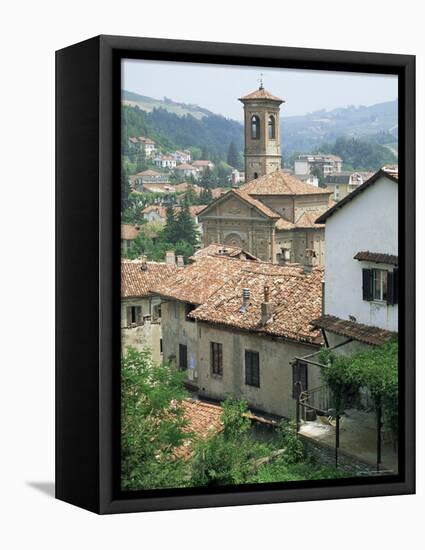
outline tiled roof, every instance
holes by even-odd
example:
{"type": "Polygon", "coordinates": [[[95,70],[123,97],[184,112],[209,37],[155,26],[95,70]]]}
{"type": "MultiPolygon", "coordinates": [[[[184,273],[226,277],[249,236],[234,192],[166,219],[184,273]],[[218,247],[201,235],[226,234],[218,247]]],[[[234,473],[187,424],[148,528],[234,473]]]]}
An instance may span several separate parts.
{"type": "Polygon", "coordinates": [[[182,163],[176,167],[176,170],[194,170],[197,169],[193,166],[187,163],[182,163]]]}
{"type": "Polygon", "coordinates": [[[182,401],[183,413],[183,418],[187,421],[187,425],[183,429],[184,432],[193,434],[195,436],[189,438],[179,447],[175,450],[175,455],[180,458],[186,459],[190,458],[194,451],[193,446],[193,439],[205,439],[222,430],[223,424],[221,420],[221,416],[223,412],[223,408],[221,406],[203,401],[192,399],[186,399],[182,401]]]}
{"type": "Polygon", "coordinates": [[[150,289],[153,293],[164,297],[195,304],[202,304],[213,294],[218,290],[240,270],[242,265],[248,263],[244,260],[240,260],[232,258],[227,258],[207,256],[203,259],[187,266],[183,269],[167,279],[158,284],[153,284],[150,289]]]}
{"type": "Polygon", "coordinates": [[[121,297],[143,297],[148,295],[148,291],[151,286],[169,277],[180,269],[174,265],[156,262],[146,262],[147,267],[146,271],[142,269],[142,260],[121,260],[121,297]]]}
{"type": "Polygon", "coordinates": [[[166,174],[163,174],[154,170],[146,170],[136,174],[133,176],[131,177],[148,176],[161,176],[166,174]]]}
{"type": "Polygon", "coordinates": [[[213,199],[215,199],[219,197],[223,194],[227,193],[230,189],[224,188],[219,188],[221,187],[217,188],[211,189],[211,191],[213,199]]]}
{"type": "Polygon", "coordinates": [[[328,315],[324,315],[310,322],[312,326],[330,331],[343,336],[371,345],[383,345],[397,334],[377,327],[375,327],[351,321],[343,320],[334,316],[328,315]]]}
{"type": "MultiPolygon", "coordinates": [[[[166,216],[166,207],[162,206],[153,205],[149,205],[142,210],[142,214],[147,214],[152,212],[156,212],[159,216],[165,220],[166,216]]],[[[189,212],[194,219],[207,205],[193,205],[189,207],[189,212]]],[[[174,210],[175,214],[181,211],[181,207],[175,205],[174,210]]]]}
{"type": "MultiPolygon", "coordinates": [[[[311,329],[310,322],[320,314],[322,305],[322,291],[323,269],[315,268],[310,274],[305,275],[302,268],[291,266],[279,266],[263,262],[245,262],[233,277],[228,279],[222,287],[214,293],[201,305],[190,313],[190,317],[197,320],[271,336],[281,337],[301,342],[318,344],[322,343],[320,331],[311,329]],[[262,324],[261,305],[264,300],[264,287],[269,286],[269,298],[272,314],[268,323],[262,324]],[[242,291],[246,288],[250,290],[249,306],[243,308],[242,291]]],[[[206,260],[194,263],[201,264],[206,260]]],[[[218,264],[216,270],[221,269],[218,264]]]]}
{"type": "Polygon", "coordinates": [[[121,224],[121,239],[126,240],[134,240],[139,234],[140,228],[127,224],[121,224]]]}
{"type": "Polygon", "coordinates": [[[238,99],[243,102],[246,100],[264,99],[267,100],[278,101],[283,104],[284,100],[272,94],[268,91],[262,87],[260,87],[260,88],[238,99]]]}
{"type": "Polygon", "coordinates": [[[345,205],[353,200],[358,195],[363,192],[381,178],[386,178],[386,180],[391,182],[398,183],[398,173],[391,173],[384,170],[379,170],[370,178],[361,185],[357,187],[323,214],[316,220],[316,223],[325,223],[326,220],[345,205]]]}
{"type": "Polygon", "coordinates": [[[392,255],[384,253],[379,253],[366,251],[362,251],[356,254],[353,258],[362,261],[371,261],[369,262],[388,264],[398,266],[398,255],[392,255]]]}
{"type": "Polygon", "coordinates": [[[332,191],[309,184],[301,181],[296,177],[281,170],[276,170],[276,171],[253,180],[243,185],[243,186],[239,189],[252,195],[308,195],[317,194],[328,195],[332,193],[332,191]]]}
{"type": "MultiPolygon", "coordinates": [[[[324,225],[315,223],[318,216],[320,216],[326,209],[322,208],[322,209],[309,210],[301,213],[301,214],[295,222],[291,222],[283,218],[280,219],[276,222],[275,226],[277,230],[290,230],[299,228],[300,229],[307,229],[305,228],[318,229],[324,227],[324,225]]],[[[329,205],[333,204],[333,202],[329,201],[329,205]]]]}
{"type": "Polygon", "coordinates": [[[271,218],[279,218],[280,215],[262,202],[254,197],[242,188],[238,189],[234,189],[231,191],[240,197],[248,203],[256,208],[260,211],[267,216],[271,218]]]}
{"type": "Polygon", "coordinates": [[[189,259],[193,261],[201,259],[207,256],[217,256],[221,257],[226,256],[233,258],[252,260],[259,261],[255,256],[239,247],[230,246],[217,243],[212,243],[206,247],[199,250],[192,255],[189,259]]]}

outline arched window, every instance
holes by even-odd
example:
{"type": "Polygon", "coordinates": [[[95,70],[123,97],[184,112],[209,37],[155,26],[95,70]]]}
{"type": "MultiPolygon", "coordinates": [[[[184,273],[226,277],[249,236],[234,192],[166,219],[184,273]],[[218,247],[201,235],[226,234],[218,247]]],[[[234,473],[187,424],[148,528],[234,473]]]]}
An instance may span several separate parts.
{"type": "Polygon", "coordinates": [[[260,120],[258,116],[254,114],[251,118],[251,138],[254,139],[259,139],[260,137],[260,120]]]}
{"type": "Polygon", "coordinates": [[[274,139],[276,138],[275,125],[275,117],[272,115],[270,115],[268,119],[268,138],[270,139],[274,139]]]}

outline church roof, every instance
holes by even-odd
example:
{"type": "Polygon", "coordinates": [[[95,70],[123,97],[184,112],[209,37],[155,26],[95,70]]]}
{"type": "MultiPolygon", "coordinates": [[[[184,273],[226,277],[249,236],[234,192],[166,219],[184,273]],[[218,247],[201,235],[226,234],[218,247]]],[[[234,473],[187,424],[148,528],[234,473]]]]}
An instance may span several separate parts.
{"type": "Polygon", "coordinates": [[[246,101],[247,100],[253,100],[260,99],[276,101],[277,101],[283,104],[284,100],[272,94],[267,90],[262,87],[260,87],[260,88],[238,99],[242,102],[246,101]]]}
{"type": "Polygon", "coordinates": [[[292,195],[333,194],[332,190],[321,188],[301,181],[296,177],[287,173],[282,170],[276,170],[276,171],[265,175],[256,179],[252,180],[241,187],[240,190],[251,195],[292,195]]]}
{"type": "Polygon", "coordinates": [[[275,218],[279,218],[280,216],[279,214],[259,200],[252,196],[242,188],[233,190],[234,193],[250,204],[255,207],[268,217],[275,218]]]}

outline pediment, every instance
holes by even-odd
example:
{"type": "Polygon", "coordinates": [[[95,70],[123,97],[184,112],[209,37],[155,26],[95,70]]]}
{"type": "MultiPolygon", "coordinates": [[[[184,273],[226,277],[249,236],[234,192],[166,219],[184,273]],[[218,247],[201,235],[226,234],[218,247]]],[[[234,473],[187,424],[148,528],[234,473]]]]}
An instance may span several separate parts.
{"type": "Polygon", "coordinates": [[[240,218],[250,218],[260,220],[268,219],[267,217],[254,206],[245,201],[244,199],[233,193],[228,193],[221,197],[209,205],[200,215],[200,219],[215,218],[227,218],[231,219],[240,218]]]}

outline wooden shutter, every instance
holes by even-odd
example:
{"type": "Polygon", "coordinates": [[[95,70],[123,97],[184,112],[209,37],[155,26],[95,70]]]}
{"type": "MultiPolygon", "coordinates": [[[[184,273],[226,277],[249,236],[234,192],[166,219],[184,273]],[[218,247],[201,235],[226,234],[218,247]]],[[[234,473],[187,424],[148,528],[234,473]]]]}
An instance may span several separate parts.
{"type": "Polygon", "coordinates": [[[394,272],[388,272],[387,277],[387,304],[393,305],[398,303],[398,269],[394,269],[394,272]]]}
{"type": "Polygon", "coordinates": [[[363,300],[368,301],[372,301],[373,297],[373,270],[371,269],[364,269],[362,270],[363,274],[363,300]]]}

